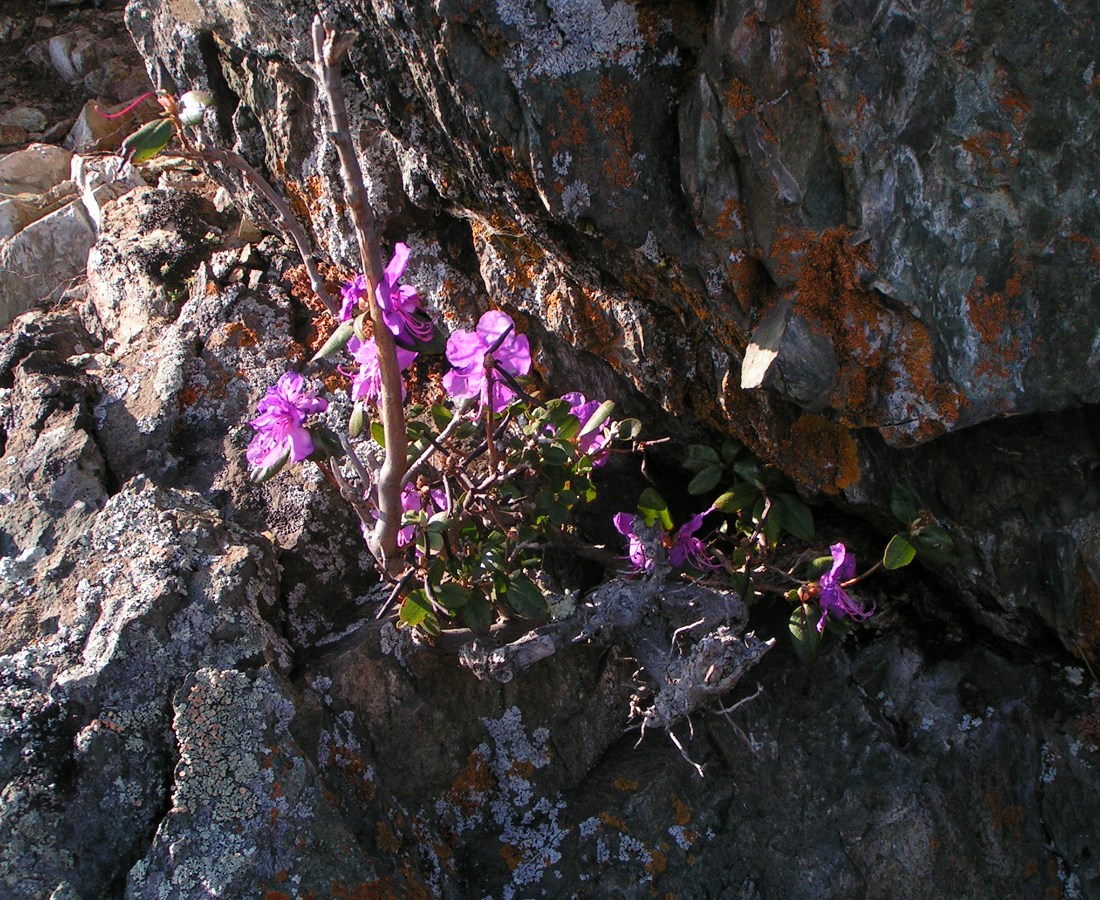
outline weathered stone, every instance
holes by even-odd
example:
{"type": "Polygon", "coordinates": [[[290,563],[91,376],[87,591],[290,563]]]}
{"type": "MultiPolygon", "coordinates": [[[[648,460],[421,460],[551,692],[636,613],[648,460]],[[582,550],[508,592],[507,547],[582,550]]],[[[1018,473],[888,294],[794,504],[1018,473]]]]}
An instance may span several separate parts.
{"type": "Polygon", "coordinates": [[[47,144],[35,144],[0,158],[0,194],[42,194],[70,177],[72,153],[62,148],[47,144]]]}
{"type": "MultiPolygon", "coordinates": [[[[353,21],[359,37],[349,56],[351,122],[378,183],[396,163],[407,200],[387,201],[382,212],[396,233],[447,211],[469,223],[492,300],[527,319],[540,371],[556,384],[556,367],[640,405],[642,396],[679,417],[731,432],[794,478],[804,492],[829,494],[869,515],[888,506],[888,491],[903,468],[913,489],[955,535],[966,563],[940,572],[977,615],[990,607],[1012,612],[997,633],[1011,637],[1020,616],[1055,632],[1074,653],[1095,653],[1095,600],[1094,565],[1079,566],[1070,594],[1044,605],[1043,542],[1028,528],[989,527],[1012,513],[967,482],[949,514],[939,496],[960,460],[939,437],[1010,416],[1085,408],[1100,401],[1093,297],[1100,288],[1095,235],[1098,231],[1093,53],[1100,23],[1088,4],[1072,3],[1063,17],[1043,17],[1024,2],[1002,6],[872,3],[855,16],[843,5],[738,0],[645,6],[590,0],[574,3],[399,0],[383,8],[355,3],[332,20],[353,21]],[[751,393],[741,389],[745,356],[759,323],[785,303],[792,311],[787,358],[751,393]],[[991,556],[1020,561],[1021,582],[986,567],[991,556]]],[[[221,112],[207,139],[234,142],[286,186],[321,247],[348,266],[356,254],[312,77],[308,17],[291,4],[247,4],[236,14],[137,0],[128,7],[128,23],[144,55],[166,67],[176,83],[219,91],[221,112]],[[217,69],[202,41],[217,34],[217,69]]],[[[1079,493],[1052,507],[1051,531],[1074,532],[1096,512],[1079,493]]],[[[1002,471],[1010,462],[991,428],[970,438],[977,454],[1002,471]]],[[[243,206],[257,212],[246,185],[234,184],[243,206]]],[[[1027,479],[1048,478],[1039,455],[1027,479]]]]}
{"type": "Polygon", "coordinates": [[[0,125],[18,127],[30,132],[41,132],[45,130],[49,123],[47,116],[40,110],[32,107],[18,106],[10,109],[0,116],[0,125]]]}
{"type": "Polygon", "coordinates": [[[76,186],[70,181],[64,181],[42,194],[20,194],[12,195],[0,201],[0,241],[11,238],[27,225],[51,213],[72,201],[76,192],[76,186]]]}
{"type": "Polygon", "coordinates": [[[209,223],[201,198],[189,193],[141,188],[125,196],[112,206],[105,218],[104,231],[94,246],[89,263],[89,296],[108,334],[120,344],[126,345],[153,322],[175,316],[182,304],[184,280],[190,276],[198,262],[217,239],[216,227],[209,223]]]}
{"type": "Polygon", "coordinates": [[[138,480],[110,499],[82,536],[70,543],[52,578],[23,581],[5,600],[35,607],[39,621],[29,623],[35,638],[0,665],[0,693],[5,714],[0,739],[0,773],[5,801],[0,807],[0,880],[8,897],[42,897],[66,881],[77,896],[99,896],[145,848],[163,812],[174,752],[167,701],[188,675],[206,667],[287,668],[286,648],[264,619],[271,614],[277,575],[271,551],[228,526],[197,495],[162,491],[138,480]]]}
{"type": "Polygon", "coordinates": [[[86,268],[88,254],[95,243],[96,230],[82,202],[75,201],[28,225],[0,246],[0,325],[4,325],[33,306],[35,302],[57,294],[67,286],[65,280],[82,276],[86,268]]]}
{"type": "Polygon", "coordinates": [[[137,130],[141,123],[137,116],[131,113],[116,119],[108,119],[102,114],[101,107],[93,100],[89,100],[81,110],[65,138],[63,142],[64,146],[75,153],[85,153],[117,150],[128,135],[137,130]]]}

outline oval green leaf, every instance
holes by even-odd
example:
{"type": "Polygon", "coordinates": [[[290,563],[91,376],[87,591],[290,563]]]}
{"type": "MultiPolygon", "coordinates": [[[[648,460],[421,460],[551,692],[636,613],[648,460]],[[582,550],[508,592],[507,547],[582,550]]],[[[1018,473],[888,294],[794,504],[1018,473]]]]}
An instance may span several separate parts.
{"type": "Polygon", "coordinates": [[[884,569],[891,570],[899,569],[911,563],[916,556],[917,550],[906,533],[897,533],[890,540],[885,549],[883,559],[884,569]]]}

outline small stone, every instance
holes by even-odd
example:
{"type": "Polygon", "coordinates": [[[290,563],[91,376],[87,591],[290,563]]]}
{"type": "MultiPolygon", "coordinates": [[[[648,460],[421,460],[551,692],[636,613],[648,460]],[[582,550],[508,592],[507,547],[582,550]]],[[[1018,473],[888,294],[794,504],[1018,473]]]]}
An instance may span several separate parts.
{"type": "Polygon", "coordinates": [[[44,193],[56,185],[69,179],[72,154],[67,150],[48,144],[34,144],[24,149],[7,155],[0,159],[0,194],[44,193]]]}
{"type": "Polygon", "coordinates": [[[9,147],[21,145],[26,143],[29,136],[25,129],[15,126],[10,126],[0,125],[0,147],[9,147]]]}
{"type": "Polygon", "coordinates": [[[64,141],[65,147],[78,153],[115,150],[121,146],[123,140],[138,128],[138,119],[132,115],[127,115],[115,120],[108,119],[103,115],[95,101],[88,101],[78,116],[64,141]]]}
{"type": "Polygon", "coordinates": [[[48,117],[40,110],[32,107],[22,106],[17,106],[0,115],[0,125],[18,127],[30,132],[43,132],[48,126],[48,117]]]}

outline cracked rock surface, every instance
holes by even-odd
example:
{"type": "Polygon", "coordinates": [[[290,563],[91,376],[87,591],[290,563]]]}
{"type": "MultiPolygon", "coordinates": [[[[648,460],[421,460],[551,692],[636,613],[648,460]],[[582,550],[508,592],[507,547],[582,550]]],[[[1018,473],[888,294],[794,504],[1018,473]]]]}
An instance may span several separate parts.
{"type": "MultiPolygon", "coordinates": [[[[408,272],[445,323],[463,325],[491,300],[523,317],[544,379],[601,394],[659,422],[736,430],[802,480],[858,507],[880,508],[893,480],[908,480],[953,530],[964,558],[940,585],[886,598],[893,617],[828,649],[805,671],[784,643],[784,618],[760,618],[757,635],[780,640],[723,705],[763,692],[725,717],[696,709],[674,732],[706,774],[702,780],[660,729],[625,733],[638,662],[620,643],[570,645],[503,683],[474,679],[447,644],[430,653],[373,616],[380,598],[354,518],[308,467],[258,486],[248,481],[243,458],[254,404],[287,364],[308,357],[324,324],[302,301],[288,253],[274,238],[239,239],[235,219],[211,208],[211,186],[189,176],[106,203],[87,282],[16,318],[0,334],[0,894],[14,898],[591,897],[1100,896],[1100,689],[1055,643],[1086,653],[1095,643],[1097,441],[1086,298],[1095,203],[1081,185],[1093,166],[1086,53],[1095,13],[1063,3],[1066,20],[1033,21],[1022,6],[874,4],[858,16],[829,3],[399,2],[339,8],[363,33],[347,76],[374,198],[392,233],[414,249],[408,272]],[[753,340],[763,355],[756,394],[739,392],[741,358],[753,340]],[[915,417],[892,438],[892,415],[915,417]],[[1032,53],[1061,36],[1061,54],[1032,53]]],[[[215,89],[223,105],[213,129],[276,177],[336,262],[350,262],[351,232],[339,221],[331,152],[317,152],[305,35],[313,10],[294,3],[173,4],[134,0],[128,22],[162,79],[215,89]]]]}

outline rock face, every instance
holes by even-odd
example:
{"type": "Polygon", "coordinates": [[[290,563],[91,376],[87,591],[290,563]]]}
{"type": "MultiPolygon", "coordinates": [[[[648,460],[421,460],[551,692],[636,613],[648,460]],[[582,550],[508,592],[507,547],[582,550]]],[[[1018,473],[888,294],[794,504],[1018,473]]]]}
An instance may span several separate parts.
{"type": "MultiPolygon", "coordinates": [[[[646,397],[682,418],[735,434],[790,473],[807,493],[831,495],[860,510],[882,509],[899,472],[955,535],[962,562],[940,573],[987,625],[1006,637],[1031,639],[1051,629],[1073,653],[1097,653],[1096,463],[1100,456],[1091,407],[1100,397],[1097,362],[1100,224],[1095,104],[1100,82],[1092,56],[1100,25],[1089,3],[1071,3],[1052,18],[1026,4],[872,2],[856,7],[808,0],[676,3],[399,0],[323,9],[333,23],[359,31],[347,74],[352,122],[393,240],[457,219],[446,233],[457,254],[475,252],[491,300],[535,321],[542,374],[614,383],[623,398],[646,397]],[[987,477],[963,477],[959,468],[978,458],[987,477]]],[[[283,184],[323,250],[350,266],[354,255],[309,59],[309,12],[291,3],[185,5],[136,0],[128,8],[129,28],[169,89],[211,88],[221,104],[207,139],[234,144],[283,184]]],[[[434,302],[470,314],[442,294],[434,302]]]]}
{"type": "MultiPolygon", "coordinates": [[[[312,313],[293,297],[295,275],[277,241],[237,247],[229,221],[200,196],[174,188],[138,188],[106,207],[86,290],[45,311],[20,316],[0,340],[0,882],[4,897],[148,898],[362,896],[603,896],[777,897],[1020,894],[1100,895],[1095,819],[1100,728],[1084,670],[984,649],[964,624],[917,632],[898,597],[892,623],[868,641],[833,642],[814,671],[804,671],[784,644],[772,651],[726,703],[763,693],[723,717],[698,710],[675,733],[707,777],[701,780],[658,725],[635,750],[636,733],[623,734],[640,652],[573,643],[506,682],[478,680],[458,664],[460,635],[425,649],[374,616],[379,599],[356,523],[326,483],[304,466],[258,487],[243,472],[248,418],[263,390],[317,338],[312,313]]],[[[426,248],[410,262],[410,278],[461,281],[426,248]]],[[[763,616],[764,637],[783,632],[783,618],[763,616]]]]}
{"type": "MultiPolygon", "coordinates": [[[[175,186],[143,187],[95,205],[89,280],[46,308],[15,316],[0,339],[0,894],[14,898],[603,897],[1100,896],[1100,687],[1051,649],[1050,635],[1087,660],[1100,633],[1096,397],[1088,291],[1095,291],[1095,151],[1090,143],[1094,14],[1062,4],[1060,19],[1027,20],[1020,6],[795,3],[397,2],[340,7],[362,33],[346,77],[373,198],[392,237],[413,247],[408,273],[446,323],[465,323],[490,300],[517,314],[549,384],[584,388],[686,433],[705,423],[740,435],[814,491],[866,510],[882,508],[892,482],[907,481],[952,530],[963,558],[939,574],[964,597],[909,581],[861,634],[831,644],[810,671],[781,642],[724,702],[749,701],[724,714],[698,712],[674,731],[703,780],[660,728],[624,734],[638,655],[578,642],[500,684],[461,669],[456,635],[425,649],[374,616],[381,598],[354,518],[316,471],[304,466],[260,486],[248,482],[243,459],[254,404],[288,364],[306,359],[329,323],[304,303],[303,279],[276,239],[244,243],[207,198],[175,186]]],[[[187,4],[134,0],[127,19],[166,89],[210,86],[221,104],[208,136],[234,144],[280,183],[321,248],[347,267],[354,252],[307,62],[310,8],[276,2],[187,4]]],[[[785,614],[753,611],[761,638],[783,637],[785,614]]],[[[228,173],[217,173],[260,220],[264,208],[228,173]]],[[[349,411],[334,397],[333,425],[349,411]]]]}

